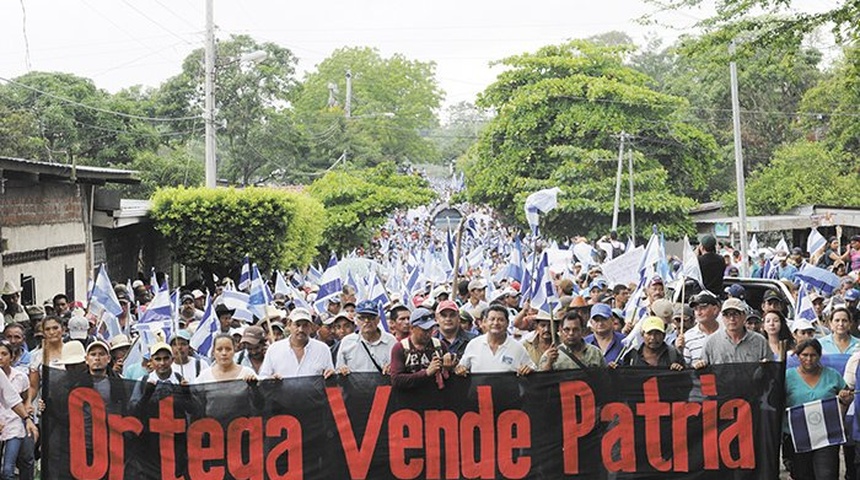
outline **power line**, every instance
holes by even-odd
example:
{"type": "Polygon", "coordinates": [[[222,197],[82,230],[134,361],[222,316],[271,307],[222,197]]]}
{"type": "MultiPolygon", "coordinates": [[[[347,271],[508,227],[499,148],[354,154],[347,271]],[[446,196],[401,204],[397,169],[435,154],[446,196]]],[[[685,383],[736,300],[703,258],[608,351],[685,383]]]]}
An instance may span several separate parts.
{"type": "Polygon", "coordinates": [[[2,77],[0,77],[0,81],[6,82],[12,85],[17,86],[66,103],[84,108],[102,113],[113,115],[125,118],[147,121],[158,122],[174,122],[199,119],[199,116],[193,116],[172,118],[158,117],[147,117],[117,112],[96,107],[79,102],[47,92],[38,89],[22,83],[2,77]]]}
{"type": "Polygon", "coordinates": [[[123,3],[153,24],[168,33],[189,45],[193,45],[192,43],[177,34],[152,18],[137,8],[126,0],[123,0],[123,3]]]}

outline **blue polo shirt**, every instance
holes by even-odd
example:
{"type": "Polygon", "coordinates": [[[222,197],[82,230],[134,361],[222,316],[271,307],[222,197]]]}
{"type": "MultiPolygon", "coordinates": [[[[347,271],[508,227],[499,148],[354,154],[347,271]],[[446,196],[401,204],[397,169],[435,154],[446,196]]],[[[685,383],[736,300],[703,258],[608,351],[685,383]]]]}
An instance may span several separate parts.
{"type": "MultiPolygon", "coordinates": [[[[626,337],[618,331],[613,332],[613,337],[607,349],[603,354],[606,361],[608,363],[616,361],[623,348],[622,340],[626,337]]],[[[583,338],[585,342],[594,346],[600,349],[600,346],[597,341],[594,334],[590,334],[583,338]]]]}

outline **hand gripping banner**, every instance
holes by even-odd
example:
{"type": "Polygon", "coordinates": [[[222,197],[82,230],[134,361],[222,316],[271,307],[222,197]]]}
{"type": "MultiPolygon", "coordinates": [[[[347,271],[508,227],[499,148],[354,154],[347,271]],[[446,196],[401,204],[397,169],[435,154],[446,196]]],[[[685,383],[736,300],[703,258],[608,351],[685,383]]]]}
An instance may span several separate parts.
{"type": "Polygon", "coordinates": [[[643,369],[592,370],[537,373],[524,377],[502,374],[449,378],[442,389],[432,382],[427,388],[400,390],[392,388],[387,378],[376,374],[355,374],[331,379],[311,378],[260,381],[254,384],[237,381],[193,386],[155,385],[112,378],[109,388],[95,388],[90,377],[47,368],[46,408],[42,418],[43,479],[346,479],[573,478],[748,479],[778,478],[781,422],[783,417],[784,366],[777,363],[716,365],[698,372],[643,369]]]}

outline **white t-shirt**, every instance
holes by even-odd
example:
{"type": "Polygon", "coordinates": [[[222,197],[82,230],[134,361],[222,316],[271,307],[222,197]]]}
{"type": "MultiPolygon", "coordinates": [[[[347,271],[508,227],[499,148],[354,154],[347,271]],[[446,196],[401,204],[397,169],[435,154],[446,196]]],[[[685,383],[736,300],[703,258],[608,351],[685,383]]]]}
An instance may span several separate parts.
{"type": "Polygon", "coordinates": [[[361,337],[359,333],[353,333],[346,336],[342,339],[337,355],[336,368],[347,366],[351,372],[379,372],[371,359],[371,354],[378,365],[383,368],[390,363],[391,350],[396,341],[395,337],[389,333],[382,331],[379,339],[373,343],[369,343],[361,337]],[[362,344],[367,345],[367,351],[362,344]]]}
{"type": "Polygon", "coordinates": [[[508,334],[504,343],[498,347],[494,354],[488,344],[487,333],[475,338],[468,343],[459,364],[468,368],[471,373],[494,373],[516,371],[523,365],[528,365],[534,370],[536,367],[523,346],[508,334]]]}
{"type": "Polygon", "coordinates": [[[271,377],[277,374],[282,378],[322,375],[326,370],[334,368],[329,347],[324,343],[318,340],[310,339],[304,349],[304,353],[300,361],[289,344],[289,337],[273,343],[267,351],[259,372],[259,377],[264,378],[271,377]]]}
{"type": "Polygon", "coordinates": [[[254,370],[246,366],[242,366],[237,375],[231,379],[225,379],[219,380],[214,378],[213,370],[212,368],[208,368],[199,375],[192,383],[196,384],[211,383],[222,381],[245,379],[249,376],[256,376],[254,370]]]}
{"type": "Polygon", "coordinates": [[[14,368],[12,368],[8,377],[4,373],[3,377],[7,379],[8,388],[4,382],[0,381],[0,389],[2,389],[3,405],[0,409],[0,423],[4,426],[0,432],[0,442],[14,438],[18,438],[26,436],[26,432],[24,421],[11,408],[22,402],[21,392],[26,392],[29,388],[29,380],[26,375],[14,368]],[[11,396],[7,390],[11,390],[12,394],[11,396]]]}
{"type": "Polygon", "coordinates": [[[189,357],[187,364],[180,365],[175,360],[172,365],[173,371],[179,374],[190,383],[194,383],[194,380],[201,374],[210,368],[209,364],[206,360],[193,357],[189,357]]]}

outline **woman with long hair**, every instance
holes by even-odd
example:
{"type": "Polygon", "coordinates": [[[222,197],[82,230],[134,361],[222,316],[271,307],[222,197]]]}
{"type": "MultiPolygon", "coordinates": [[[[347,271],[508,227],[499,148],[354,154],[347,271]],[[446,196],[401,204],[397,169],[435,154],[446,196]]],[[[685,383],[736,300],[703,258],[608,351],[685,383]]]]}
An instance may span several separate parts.
{"type": "Polygon", "coordinates": [[[794,345],[794,339],[786,320],[781,311],[775,310],[766,313],[763,317],[763,332],[768,340],[768,345],[774,356],[775,361],[780,358],[780,341],[787,340],[786,350],[787,352],[793,349],[794,345]]]}
{"type": "Polygon", "coordinates": [[[213,340],[213,351],[214,363],[210,368],[205,370],[199,375],[194,383],[207,383],[220,381],[237,380],[241,379],[248,381],[256,379],[256,375],[252,368],[239,365],[234,361],[234,357],[236,350],[235,345],[235,341],[229,333],[218,333],[213,340]]]}

